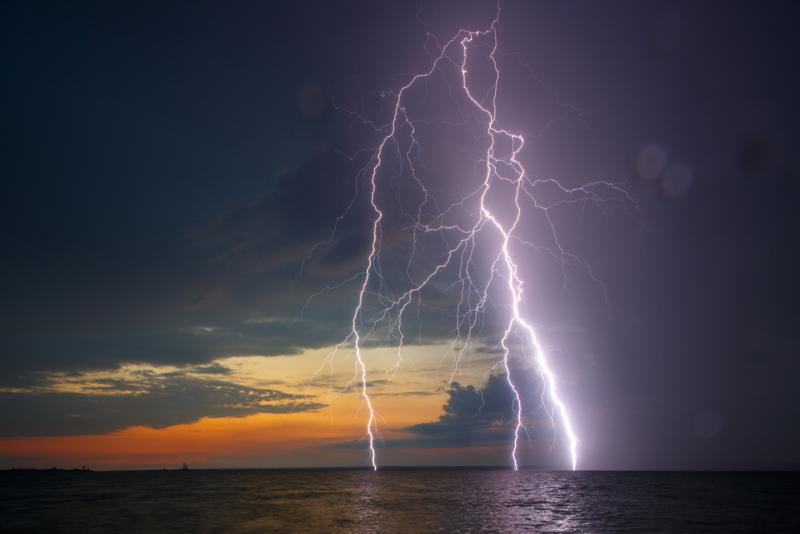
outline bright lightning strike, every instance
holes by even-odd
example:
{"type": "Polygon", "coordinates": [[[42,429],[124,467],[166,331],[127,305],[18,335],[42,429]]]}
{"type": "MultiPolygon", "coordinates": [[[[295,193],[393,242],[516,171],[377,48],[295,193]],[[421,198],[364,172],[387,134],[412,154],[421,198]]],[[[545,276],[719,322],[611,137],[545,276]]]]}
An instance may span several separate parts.
{"type": "MultiPolygon", "coordinates": [[[[588,263],[566,250],[559,241],[551,212],[556,207],[578,201],[600,204],[611,199],[600,192],[609,191],[618,200],[636,205],[628,193],[613,183],[595,182],[576,188],[566,188],[554,179],[531,179],[519,158],[525,142],[523,135],[501,127],[497,120],[497,100],[501,74],[497,61],[497,26],[500,9],[488,27],[480,30],[461,30],[442,46],[432,36],[438,51],[427,70],[414,75],[394,94],[391,120],[384,128],[364,119],[365,123],[382,135],[367,167],[362,171],[368,182],[370,207],[373,213],[370,248],[365,269],[345,281],[316,293],[312,297],[361,278],[357,301],[352,314],[350,332],[327,359],[330,364],[338,349],[349,344],[355,353],[354,375],[348,386],[357,384],[368,415],[366,427],[371,467],[378,470],[375,441],[379,434],[376,412],[368,390],[368,370],[362,349],[364,340],[370,336],[379,322],[386,321],[398,344],[397,360],[389,375],[401,365],[404,338],[403,317],[408,307],[432,281],[450,267],[457,267],[460,296],[457,306],[454,348],[458,345],[451,382],[488,300],[490,288],[497,280],[510,301],[510,310],[500,342],[506,379],[513,394],[515,419],[511,460],[515,470],[519,468],[517,455],[520,435],[524,429],[522,396],[512,374],[510,340],[515,331],[522,334],[544,383],[547,399],[565,432],[572,469],[577,469],[579,441],[568,409],[558,390],[558,380],[538,339],[534,327],[523,315],[521,308],[524,286],[512,249],[512,243],[530,246],[551,256],[561,263],[562,273],[567,266],[582,268],[591,279],[599,283],[588,263]],[[488,141],[486,150],[480,159],[483,169],[481,183],[476,190],[423,223],[423,209],[434,203],[431,193],[417,172],[411,153],[422,150],[406,97],[410,90],[442,69],[445,64],[454,66],[459,80],[459,89],[481,119],[482,133],[488,141]],[[400,148],[402,132],[408,137],[408,149],[401,155],[422,198],[412,219],[412,249],[406,272],[411,287],[397,296],[388,292],[381,268],[381,236],[385,212],[378,198],[379,176],[390,148],[400,148]],[[445,233],[452,238],[443,259],[415,281],[410,271],[417,252],[417,237],[433,233],[445,233]],[[517,231],[525,207],[543,212],[552,235],[553,247],[536,245],[522,238],[517,231]],[[489,46],[488,59],[493,74],[488,93],[480,99],[470,81],[469,58],[478,43],[489,46]],[[479,234],[494,234],[496,243],[486,282],[481,284],[474,279],[475,265],[473,261],[479,234]],[[487,197],[492,189],[501,184],[511,188],[510,204],[502,216],[491,208],[487,197]],[[445,223],[445,215],[476,201],[474,222],[470,225],[445,223]],[[377,297],[382,306],[376,317],[365,321],[365,298],[373,293],[372,282],[378,282],[377,297]],[[548,203],[539,200],[534,192],[539,187],[555,187],[566,199],[548,203]],[[373,324],[367,329],[362,325],[373,324]]],[[[304,264],[319,247],[332,243],[339,224],[353,205],[355,198],[338,219],[329,239],[314,246],[304,260],[304,264]]]]}

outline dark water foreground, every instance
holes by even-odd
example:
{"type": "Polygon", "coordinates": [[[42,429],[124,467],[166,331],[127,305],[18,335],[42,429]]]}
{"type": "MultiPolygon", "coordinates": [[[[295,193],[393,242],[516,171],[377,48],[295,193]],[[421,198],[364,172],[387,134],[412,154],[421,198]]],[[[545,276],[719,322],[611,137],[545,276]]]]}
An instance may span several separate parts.
{"type": "Polygon", "coordinates": [[[492,470],[388,470],[375,473],[367,471],[244,471],[65,472],[0,472],[0,530],[47,532],[157,532],[161,531],[206,532],[573,532],[645,533],[668,532],[800,532],[800,473],[785,473],[519,472],[492,470]]]}

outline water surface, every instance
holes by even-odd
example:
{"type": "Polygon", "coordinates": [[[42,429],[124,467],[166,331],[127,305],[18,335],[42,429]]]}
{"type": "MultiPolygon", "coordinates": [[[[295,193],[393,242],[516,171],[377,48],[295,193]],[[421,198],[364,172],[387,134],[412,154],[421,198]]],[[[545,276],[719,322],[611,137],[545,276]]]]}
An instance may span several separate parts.
{"type": "Polygon", "coordinates": [[[32,472],[12,471],[0,473],[0,529],[7,531],[76,532],[395,532],[550,532],[554,533],[761,532],[800,532],[800,473],[558,472],[483,470],[287,471],[251,470],[214,471],[182,471],[94,472],[32,472]]]}

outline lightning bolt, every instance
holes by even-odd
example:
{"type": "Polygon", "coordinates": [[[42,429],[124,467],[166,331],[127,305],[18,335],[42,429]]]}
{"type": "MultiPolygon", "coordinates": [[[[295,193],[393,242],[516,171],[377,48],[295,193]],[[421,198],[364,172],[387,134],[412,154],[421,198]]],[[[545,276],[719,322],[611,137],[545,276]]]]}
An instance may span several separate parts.
{"type": "MultiPolygon", "coordinates": [[[[601,286],[606,297],[606,288],[595,275],[589,263],[564,248],[559,240],[551,210],[569,204],[588,201],[599,206],[615,200],[637,206],[627,191],[612,182],[598,181],[574,188],[565,187],[553,179],[531,179],[519,158],[525,143],[524,135],[499,126],[497,119],[497,100],[501,75],[497,60],[497,26],[500,16],[499,6],[490,26],[476,30],[461,29],[443,45],[430,33],[426,45],[431,41],[436,48],[428,70],[415,74],[395,92],[386,94],[394,98],[391,119],[384,127],[340,106],[382,136],[369,161],[358,175],[367,177],[372,218],[370,250],[364,270],[336,285],[315,293],[311,298],[361,278],[357,301],[351,318],[349,335],[335,347],[327,360],[329,364],[342,346],[351,345],[355,356],[354,376],[347,386],[357,385],[368,412],[366,427],[371,467],[378,470],[375,441],[379,436],[378,417],[368,390],[368,373],[363,351],[364,340],[374,333],[377,324],[389,323],[387,338],[394,337],[398,344],[397,360],[387,374],[392,374],[401,365],[404,339],[403,318],[408,307],[434,279],[449,267],[457,266],[459,276],[453,287],[458,287],[460,295],[456,311],[455,338],[452,347],[456,357],[450,383],[454,380],[460,362],[472,339],[473,332],[489,298],[490,287],[499,280],[510,301],[510,311],[499,343],[503,354],[502,361],[508,385],[513,394],[515,420],[511,458],[514,470],[518,469],[518,444],[524,425],[522,396],[512,374],[510,338],[516,331],[522,333],[544,385],[544,392],[565,433],[572,470],[577,469],[579,441],[568,409],[558,390],[558,381],[533,326],[523,315],[521,308],[524,286],[512,250],[512,242],[530,247],[559,261],[566,282],[566,267],[578,267],[601,286]],[[413,154],[421,150],[405,96],[417,84],[431,77],[446,64],[455,68],[459,81],[459,87],[481,119],[488,145],[480,160],[484,167],[481,185],[458,202],[438,211],[436,216],[423,224],[423,210],[430,205],[438,206],[414,165],[413,154]],[[398,295],[391,294],[381,271],[381,231],[385,213],[378,200],[379,175],[391,146],[400,153],[401,131],[408,131],[408,149],[401,154],[422,197],[415,214],[411,216],[412,248],[406,272],[411,287],[398,295]],[[455,236],[441,261],[415,281],[410,270],[417,253],[417,236],[432,233],[455,236]],[[489,44],[488,59],[493,71],[490,88],[483,98],[477,97],[470,83],[469,58],[473,47],[480,42],[489,44]],[[537,245],[521,238],[517,231],[525,205],[542,212],[552,234],[553,246],[537,245]],[[486,282],[481,284],[472,277],[477,236],[483,232],[494,232],[498,241],[486,282]],[[491,209],[487,197],[493,186],[501,183],[511,186],[510,223],[491,209]],[[477,202],[476,217],[471,225],[445,224],[445,216],[473,201],[477,202]],[[374,281],[379,285],[375,294],[383,307],[376,315],[365,319],[365,299],[374,281]],[[541,187],[555,188],[562,196],[559,200],[546,203],[537,199],[536,190],[541,187]],[[507,154],[501,154],[500,146],[511,145],[507,154]]],[[[338,227],[355,202],[355,196],[336,223],[328,239],[315,245],[303,260],[303,266],[318,248],[333,243],[338,227]]]]}

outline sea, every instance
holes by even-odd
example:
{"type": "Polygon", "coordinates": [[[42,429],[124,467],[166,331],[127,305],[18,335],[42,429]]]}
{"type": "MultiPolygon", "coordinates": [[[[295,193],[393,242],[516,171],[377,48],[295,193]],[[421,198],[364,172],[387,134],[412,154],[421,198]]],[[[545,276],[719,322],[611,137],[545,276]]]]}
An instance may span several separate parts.
{"type": "Polygon", "coordinates": [[[414,533],[449,532],[480,533],[526,532],[557,533],[686,533],[787,532],[800,533],[800,473],[774,472],[627,472],[452,469],[389,469],[376,472],[361,470],[201,470],[175,471],[0,471],[0,530],[7,532],[217,532],[414,533]]]}

